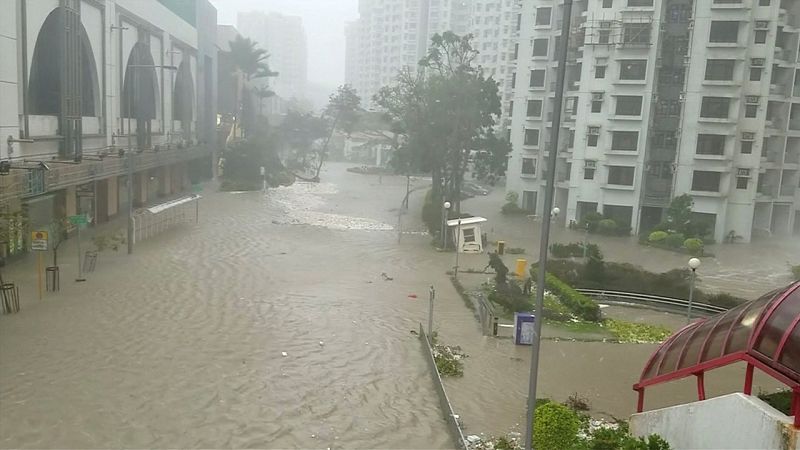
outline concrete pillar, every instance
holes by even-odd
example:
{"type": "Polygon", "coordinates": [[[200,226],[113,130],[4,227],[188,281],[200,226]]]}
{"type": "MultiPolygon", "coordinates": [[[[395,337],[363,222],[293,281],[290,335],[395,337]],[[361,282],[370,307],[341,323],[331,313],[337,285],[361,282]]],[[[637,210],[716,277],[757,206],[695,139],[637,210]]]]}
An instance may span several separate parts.
{"type": "Polygon", "coordinates": [[[147,171],[143,171],[134,175],[134,205],[140,206],[146,203],[148,199],[148,175],[147,171]]]}
{"type": "Polygon", "coordinates": [[[76,186],[70,186],[65,189],[65,212],[66,216],[71,216],[77,214],[76,190],[76,186]]]}
{"type": "Polygon", "coordinates": [[[159,194],[166,196],[172,194],[172,166],[164,166],[160,168],[158,177],[159,183],[159,194]]]}
{"type": "Polygon", "coordinates": [[[107,211],[109,218],[117,214],[119,210],[119,197],[118,190],[119,184],[117,175],[107,179],[108,198],[107,199],[107,211]]]}

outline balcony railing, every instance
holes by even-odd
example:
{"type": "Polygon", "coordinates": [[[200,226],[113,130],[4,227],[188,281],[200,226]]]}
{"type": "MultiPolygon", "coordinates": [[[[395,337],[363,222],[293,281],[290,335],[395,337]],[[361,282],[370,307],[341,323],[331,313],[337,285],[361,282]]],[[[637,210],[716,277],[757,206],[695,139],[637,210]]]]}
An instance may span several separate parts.
{"type": "MultiPolygon", "coordinates": [[[[25,198],[47,192],[59,190],[70,186],[87,183],[98,179],[127,174],[128,155],[120,157],[109,156],[100,161],[91,161],[85,160],[79,164],[72,165],[50,164],[50,170],[34,169],[26,171],[15,169],[8,175],[0,176],[0,205],[14,198],[25,198]]],[[[182,149],[161,150],[157,152],[150,151],[132,154],[133,168],[137,172],[154,168],[192,160],[207,155],[210,150],[206,147],[201,146],[182,149]]]]}

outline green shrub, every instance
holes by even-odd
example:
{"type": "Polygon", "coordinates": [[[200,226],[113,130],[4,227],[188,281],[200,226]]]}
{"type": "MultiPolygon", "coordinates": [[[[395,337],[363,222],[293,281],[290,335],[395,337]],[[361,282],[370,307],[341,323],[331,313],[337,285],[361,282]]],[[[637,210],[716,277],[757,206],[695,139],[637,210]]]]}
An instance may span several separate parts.
{"type": "Polygon", "coordinates": [[[661,343],[673,333],[668,328],[658,325],[653,325],[636,323],[610,319],[605,319],[604,324],[619,342],[624,343],[661,343]]]}
{"type": "Polygon", "coordinates": [[[674,248],[680,248],[683,244],[685,240],[685,236],[680,233],[673,233],[665,238],[664,243],[667,247],[674,248]]]}
{"type": "Polygon", "coordinates": [[[560,450],[571,449],[577,444],[579,439],[577,435],[581,426],[581,421],[577,414],[565,406],[552,402],[548,402],[537,407],[535,419],[533,426],[534,430],[534,440],[535,448],[539,450],[560,450]]]}
{"type": "Polygon", "coordinates": [[[786,415],[791,415],[792,392],[789,390],[782,390],[771,394],[761,393],[757,394],[759,398],[767,403],[774,408],[786,415]]]}
{"type": "Polygon", "coordinates": [[[601,312],[598,304],[597,304],[587,297],[577,291],[550,273],[546,273],[546,288],[551,292],[579,319],[592,322],[597,322],[601,320],[601,312]]]}
{"type": "Polygon", "coordinates": [[[597,232],[601,234],[612,235],[616,234],[618,226],[616,222],[612,219],[603,219],[598,222],[597,232]]]}
{"type": "Polygon", "coordinates": [[[649,234],[648,241],[652,243],[655,243],[664,241],[669,235],[670,234],[664,231],[655,231],[649,234]]]}
{"type": "Polygon", "coordinates": [[[586,229],[590,232],[596,232],[598,227],[599,222],[604,218],[600,213],[595,212],[591,212],[587,213],[581,221],[582,228],[586,229]]]}
{"type": "Polygon", "coordinates": [[[697,298],[700,298],[702,302],[721,307],[728,308],[732,308],[741,304],[747,301],[746,299],[740,298],[729,294],[722,293],[702,295],[702,294],[697,298]]]}
{"type": "Polygon", "coordinates": [[[558,258],[580,257],[584,256],[584,244],[586,247],[585,251],[587,256],[602,258],[602,255],[599,248],[596,244],[575,243],[563,244],[555,243],[551,245],[550,250],[553,257],[558,258]]]}
{"type": "Polygon", "coordinates": [[[553,321],[562,322],[568,321],[572,319],[572,315],[569,309],[564,304],[560,302],[558,298],[553,295],[545,295],[543,303],[544,311],[544,317],[553,321]]]}
{"type": "Polygon", "coordinates": [[[689,253],[696,256],[702,255],[704,250],[704,244],[703,240],[696,238],[688,238],[683,243],[683,247],[686,248],[689,253]]]}
{"type": "Polygon", "coordinates": [[[635,438],[629,434],[628,427],[622,425],[615,429],[609,428],[602,428],[595,431],[587,443],[588,450],[669,450],[670,446],[664,439],[657,435],[652,435],[647,438],[635,438]]]}
{"type": "Polygon", "coordinates": [[[518,206],[519,199],[519,194],[513,191],[509,191],[505,196],[506,202],[501,208],[501,213],[506,215],[521,214],[527,212],[523,209],[518,206]]]}
{"type": "Polygon", "coordinates": [[[800,265],[796,265],[791,267],[791,271],[793,275],[796,280],[800,281],[800,265]]]}

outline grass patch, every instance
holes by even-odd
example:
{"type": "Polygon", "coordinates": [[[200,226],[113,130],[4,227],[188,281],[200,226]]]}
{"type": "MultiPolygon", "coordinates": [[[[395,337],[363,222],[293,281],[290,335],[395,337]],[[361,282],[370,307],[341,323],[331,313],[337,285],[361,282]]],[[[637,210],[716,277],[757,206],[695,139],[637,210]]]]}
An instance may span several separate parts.
{"type": "Polygon", "coordinates": [[[774,408],[786,415],[791,415],[791,409],[792,391],[786,390],[780,391],[768,394],[761,391],[757,397],[764,401],[774,408]]]}
{"type": "Polygon", "coordinates": [[[436,344],[433,348],[434,359],[436,364],[437,370],[441,376],[446,376],[459,377],[463,376],[463,367],[464,369],[463,359],[467,357],[458,346],[454,347],[444,345],[436,344]]]}
{"type": "Polygon", "coordinates": [[[662,342],[672,334],[671,330],[663,326],[658,325],[642,324],[611,319],[604,319],[603,326],[610,331],[615,338],[621,343],[658,343],[662,342]]]}
{"type": "Polygon", "coordinates": [[[544,324],[568,331],[577,333],[596,334],[609,334],[609,330],[600,323],[595,322],[575,321],[567,321],[545,320],[544,324]]]}

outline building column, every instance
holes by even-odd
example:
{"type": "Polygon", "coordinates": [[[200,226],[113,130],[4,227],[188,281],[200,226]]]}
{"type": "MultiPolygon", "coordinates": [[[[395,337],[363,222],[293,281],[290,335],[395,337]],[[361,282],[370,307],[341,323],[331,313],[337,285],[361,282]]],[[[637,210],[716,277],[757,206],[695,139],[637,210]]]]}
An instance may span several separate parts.
{"type": "Polygon", "coordinates": [[[65,189],[65,212],[66,216],[70,216],[78,214],[77,213],[76,186],[70,186],[65,189]]]}
{"type": "Polygon", "coordinates": [[[158,178],[159,186],[159,190],[158,192],[160,196],[169,196],[172,192],[172,166],[164,166],[160,168],[158,178]]]}
{"type": "Polygon", "coordinates": [[[119,211],[119,182],[117,176],[114,176],[107,179],[107,215],[111,217],[115,216],[119,211]]]}

